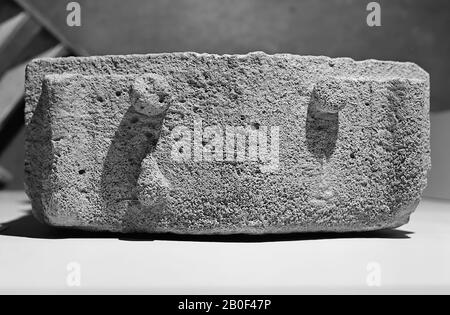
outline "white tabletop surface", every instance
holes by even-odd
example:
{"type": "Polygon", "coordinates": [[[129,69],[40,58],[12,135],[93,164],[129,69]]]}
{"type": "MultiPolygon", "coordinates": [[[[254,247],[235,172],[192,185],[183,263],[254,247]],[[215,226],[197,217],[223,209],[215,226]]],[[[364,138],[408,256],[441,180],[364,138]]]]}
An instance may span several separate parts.
{"type": "Polygon", "coordinates": [[[170,235],[126,236],[122,235],[80,233],[55,230],[36,222],[30,214],[31,207],[23,192],[0,192],[0,293],[128,293],[183,294],[279,294],[326,293],[450,293],[450,201],[425,199],[420,204],[410,223],[396,230],[360,234],[292,235],[220,237],[185,237],[170,235]]]}

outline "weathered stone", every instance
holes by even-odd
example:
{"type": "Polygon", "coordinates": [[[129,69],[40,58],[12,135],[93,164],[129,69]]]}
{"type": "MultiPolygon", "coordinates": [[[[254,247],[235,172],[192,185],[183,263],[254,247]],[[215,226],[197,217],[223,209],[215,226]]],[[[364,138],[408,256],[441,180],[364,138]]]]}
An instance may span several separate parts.
{"type": "Polygon", "coordinates": [[[36,217],[50,225],[122,232],[251,233],[332,231],[363,231],[397,227],[406,223],[421,197],[430,163],[429,132],[429,79],[427,73],[414,64],[371,60],[358,62],[347,58],[310,57],[256,53],[245,55],[217,55],[186,53],[50,59],[34,60],[27,68],[26,99],[26,184],[36,217]]]}

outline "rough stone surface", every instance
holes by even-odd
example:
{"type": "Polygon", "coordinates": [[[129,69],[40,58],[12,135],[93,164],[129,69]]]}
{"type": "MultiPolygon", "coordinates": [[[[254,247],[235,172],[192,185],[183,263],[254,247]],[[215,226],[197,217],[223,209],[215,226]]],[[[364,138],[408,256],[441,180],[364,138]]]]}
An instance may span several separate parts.
{"type": "Polygon", "coordinates": [[[265,233],[335,231],[363,231],[397,227],[406,223],[421,197],[430,163],[429,130],[429,76],[415,64],[369,60],[356,62],[352,59],[255,53],[244,55],[216,55],[189,53],[49,59],[36,60],[27,66],[26,91],[26,184],[36,218],[55,226],[121,232],[231,233],[265,233]]]}

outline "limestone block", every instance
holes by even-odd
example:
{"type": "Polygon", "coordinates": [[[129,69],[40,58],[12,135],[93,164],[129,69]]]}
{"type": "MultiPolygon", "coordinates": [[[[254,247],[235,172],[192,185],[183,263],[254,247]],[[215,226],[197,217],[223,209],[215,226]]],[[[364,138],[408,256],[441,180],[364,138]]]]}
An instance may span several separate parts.
{"type": "Polygon", "coordinates": [[[28,65],[26,75],[26,184],[35,217],[53,226],[117,232],[231,233],[335,232],[375,230],[398,227],[406,223],[420,200],[430,165],[429,122],[429,78],[427,73],[415,64],[370,60],[357,62],[353,59],[287,55],[269,55],[259,52],[246,55],[218,55],[187,53],[47,59],[38,59],[28,65]]]}

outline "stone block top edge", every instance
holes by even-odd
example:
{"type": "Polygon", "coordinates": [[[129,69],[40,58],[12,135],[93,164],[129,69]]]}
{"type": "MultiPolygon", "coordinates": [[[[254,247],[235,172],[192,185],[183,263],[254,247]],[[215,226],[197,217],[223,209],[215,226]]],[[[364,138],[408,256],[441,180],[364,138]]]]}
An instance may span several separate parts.
{"type": "MultiPolygon", "coordinates": [[[[318,82],[325,82],[329,81],[340,82],[344,83],[347,82],[365,82],[388,83],[394,82],[414,84],[425,84],[426,80],[418,78],[413,78],[394,76],[379,77],[361,76],[326,76],[318,82]]],[[[144,75],[139,73],[133,74],[85,74],[74,72],[69,72],[67,73],[54,73],[46,74],[42,77],[44,82],[52,82],[56,83],[71,80],[78,78],[84,78],[88,79],[93,78],[132,78],[141,77],[144,75]]]]}
{"type": "Polygon", "coordinates": [[[93,61],[110,61],[131,60],[142,61],[154,58],[165,57],[194,58],[234,59],[240,60],[251,58],[273,58],[297,60],[314,60],[333,63],[353,63],[361,65],[389,65],[398,66],[400,65],[411,68],[424,76],[429,77],[428,72],[414,62],[406,61],[382,60],[373,59],[357,60],[347,57],[330,57],[322,55],[302,55],[287,53],[268,54],[261,51],[258,51],[245,54],[218,54],[191,52],[158,53],[142,54],[116,55],[89,56],[72,57],[58,57],[54,58],[48,57],[33,59],[27,66],[31,66],[43,64],[61,64],[74,62],[79,63],[83,63],[93,61]]]}

